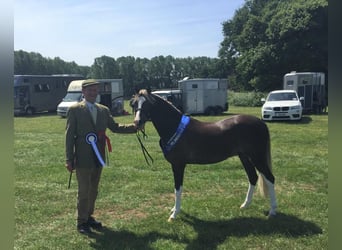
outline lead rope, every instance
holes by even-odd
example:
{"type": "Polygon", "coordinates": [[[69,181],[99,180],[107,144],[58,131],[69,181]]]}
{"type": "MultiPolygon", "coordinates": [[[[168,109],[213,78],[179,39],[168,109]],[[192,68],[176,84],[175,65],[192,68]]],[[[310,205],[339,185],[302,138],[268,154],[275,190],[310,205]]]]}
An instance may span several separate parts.
{"type": "Polygon", "coordinates": [[[136,135],[141,147],[146,163],[149,165],[153,164],[153,159],[145,147],[142,142],[140,133],[139,133],[140,131],[143,135],[144,140],[147,136],[144,130],[140,130],[136,132],[136,135]]]}

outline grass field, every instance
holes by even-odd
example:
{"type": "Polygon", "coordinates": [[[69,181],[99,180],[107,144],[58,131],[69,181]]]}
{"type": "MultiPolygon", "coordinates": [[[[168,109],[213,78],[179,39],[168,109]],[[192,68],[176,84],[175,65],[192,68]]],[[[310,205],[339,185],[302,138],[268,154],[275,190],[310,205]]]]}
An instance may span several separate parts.
{"type": "MultiPolygon", "coordinates": [[[[31,117],[14,117],[15,211],[15,249],[265,249],[328,249],[328,115],[305,115],[301,122],[273,122],[267,123],[270,130],[274,174],[276,178],[276,188],[279,214],[275,218],[267,219],[263,213],[269,206],[268,200],[256,195],[250,208],[242,211],[238,208],[244,199],[248,184],[246,175],[237,156],[213,165],[188,165],[185,174],[182,211],[174,222],[167,223],[169,212],[173,205],[173,178],[170,166],[164,159],[158,144],[159,138],[151,123],[147,123],[146,130],[148,137],[144,144],[154,159],[154,164],[150,166],[146,164],[135,134],[126,135],[109,133],[114,151],[109,155],[110,166],[105,168],[103,172],[95,217],[102,221],[106,229],[89,237],[81,235],[76,231],[76,206],[77,184],[74,175],[71,184],[71,189],[67,189],[69,175],[64,166],[64,132],[66,120],[50,114],[31,117]]],[[[209,117],[197,116],[199,120],[214,121],[239,113],[252,114],[260,117],[260,108],[230,107],[230,111],[222,116],[209,117]]],[[[132,122],[133,115],[114,118],[119,122],[126,123],[132,122]]]]}

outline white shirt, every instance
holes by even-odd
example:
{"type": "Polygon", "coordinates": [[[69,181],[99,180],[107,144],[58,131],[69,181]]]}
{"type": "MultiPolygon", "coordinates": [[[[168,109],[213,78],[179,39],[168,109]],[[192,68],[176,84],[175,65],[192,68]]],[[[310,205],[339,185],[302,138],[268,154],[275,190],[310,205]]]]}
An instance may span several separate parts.
{"type": "Polygon", "coordinates": [[[96,123],[97,113],[97,109],[94,103],[89,103],[91,102],[86,101],[87,106],[92,116],[94,123],[96,123]]]}

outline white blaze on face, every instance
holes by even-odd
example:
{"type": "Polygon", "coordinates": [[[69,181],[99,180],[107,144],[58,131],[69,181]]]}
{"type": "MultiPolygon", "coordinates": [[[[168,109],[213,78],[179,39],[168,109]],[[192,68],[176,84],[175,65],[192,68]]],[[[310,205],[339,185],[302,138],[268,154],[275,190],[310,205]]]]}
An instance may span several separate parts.
{"type": "Polygon", "coordinates": [[[140,96],[138,100],[138,106],[134,121],[135,124],[138,125],[139,125],[139,123],[141,119],[140,117],[141,111],[142,106],[145,100],[146,99],[142,96],[140,96]]]}
{"type": "Polygon", "coordinates": [[[140,119],[140,112],[142,111],[138,110],[135,115],[134,123],[137,125],[139,125],[140,119]]]}

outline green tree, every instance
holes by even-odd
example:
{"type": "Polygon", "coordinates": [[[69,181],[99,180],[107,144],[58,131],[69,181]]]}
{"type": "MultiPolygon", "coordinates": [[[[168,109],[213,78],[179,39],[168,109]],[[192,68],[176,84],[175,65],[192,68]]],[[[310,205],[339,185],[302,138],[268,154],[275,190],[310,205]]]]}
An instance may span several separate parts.
{"type": "Polygon", "coordinates": [[[114,58],[107,56],[100,56],[102,57],[95,58],[93,65],[91,67],[91,72],[90,74],[92,78],[105,79],[111,79],[120,78],[119,69],[118,65],[114,58]]]}
{"type": "Polygon", "coordinates": [[[155,88],[167,88],[171,86],[172,86],[171,73],[173,70],[173,57],[169,56],[166,57],[162,56],[157,56],[150,59],[149,65],[150,83],[150,87],[155,88]]]}
{"type": "Polygon", "coordinates": [[[26,52],[22,50],[14,51],[14,74],[20,75],[27,74],[45,75],[56,74],[80,74],[86,77],[89,75],[90,67],[86,66],[79,66],[74,62],[66,62],[61,59],[62,58],[56,57],[53,59],[44,57],[40,54],[35,52],[26,52]]]}
{"type": "Polygon", "coordinates": [[[224,22],[223,27],[224,39],[221,43],[221,47],[219,51],[219,57],[227,62],[228,68],[232,69],[230,73],[231,85],[249,90],[253,89],[263,91],[282,88],[282,78],[284,74],[294,70],[299,71],[321,71],[327,73],[327,61],[328,57],[327,48],[328,43],[327,28],[327,12],[328,4],[327,0],[247,0],[244,6],[236,11],[234,16],[231,20],[224,22]]]}
{"type": "Polygon", "coordinates": [[[130,91],[131,92],[134,87],[134,84],[136,80],[136,74],[134,66],[135,64],[135,58],[131,56],[127,56],[129,57],[121,57],[117,58],[117,62],[119,70],[119,77],[123,79],[123,83],[124,87],[125,95],[128,95],[130,91]]]}
{"type": "Polygon", "coordinates": [[[20,50],[14,53],[14,74],[32,74],[32,71],[31,66],[32,64],[29,53],[26,52],[22,50],[20,50]]]}

